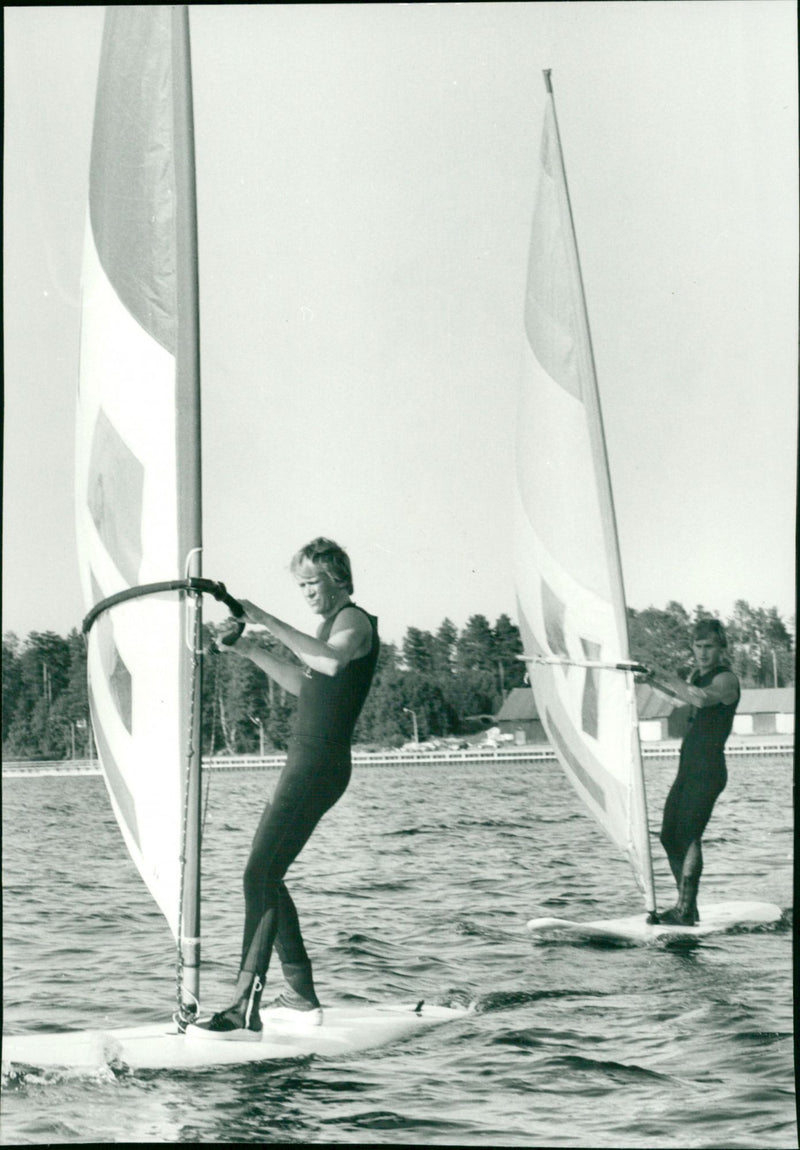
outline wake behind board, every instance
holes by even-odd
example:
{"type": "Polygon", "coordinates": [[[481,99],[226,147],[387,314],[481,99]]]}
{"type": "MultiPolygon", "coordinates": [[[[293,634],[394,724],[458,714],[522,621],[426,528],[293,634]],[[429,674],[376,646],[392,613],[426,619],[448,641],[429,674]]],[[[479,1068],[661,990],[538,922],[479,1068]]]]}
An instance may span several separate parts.
{"type": "Polygon", "coordinates": [[[535,918],[527,923],[528,929],[538,937],[547,939],[588,940],[641,944],[672,938],[695,938],[728,931],[736,928],[776,924],[782,917],[781,908],[773,904],[754,901],[730,901],[700,907],[700,922],[693,926],[665,924],[648,924],[644,913],[622,918],[580,922],[556,918],[535,918]]]}
{"type": "Polygon", "coordinates": [[[121,1029],[4,1036],[2,1058],[4,1070],[10,1065],[25,1065],[41,1068],[97,1068],[112,1064],[137,1069],[190,1069],[216,1065],[232,1065],[317,1055],[327,1057],[345,1055],[398,1040],[428,1027],[462,1018],[468,1013],[467,1009],[427,1005],[418,1010],[413,1003],[325,1007],[323,1025],[313,1027],[301,1018],[277,1018],[274,1012],[261,1012],[264,1028],[260,1042],[191,1039],[177,1032],[173,1022],[121,1029]]]}

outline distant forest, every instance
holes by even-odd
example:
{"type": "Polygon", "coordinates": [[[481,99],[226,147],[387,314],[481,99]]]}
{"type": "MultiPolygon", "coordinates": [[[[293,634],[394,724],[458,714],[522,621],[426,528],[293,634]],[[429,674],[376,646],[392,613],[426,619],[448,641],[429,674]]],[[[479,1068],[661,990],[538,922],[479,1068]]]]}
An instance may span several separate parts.
{"type": "MultiPolygon", "coordinates": [[[[460,631],[446,618],[435,633],[409,626],[401,646],[383,643],[375,681],[356,729],[355,742],[395,747],[413,739],[415,720],[419,739],[473,734],[489,725],[510,689],[524,685],[526,668],[518,656],[522,651],[519,630],[507,615],[501,615],[492,627],[484,615],[475,614],[460,631]]],[[[52,632],[31,632],[25,640],[7,632],[2,644],[2,746],[4,759],[88,758],[91,746],[86,683],[86,651],[83,637],[74,629],[65,639],[52,632]]],[[[286,748],[295,701],[246,659],[212,650],[203,657],[202,695],[204,755],[250,753],[286,748]]],[[[729,642],[729,660],[745,687],[785,686],[794,683],[794,639],[776,609],[752,608],[741,599],[725,624],[729,642]]],[[[674,600],[663,609],[628,610],[632,658],[656,670],[685,674],[691,662],[690,633],[695,620],[712,615],[700,606],[691,615],[674,600]]],[[[267,636],[262,637],[266,646],[292,656],[267,636]]],[[[213,638],[215,627],[207,626],[207,638],[213,638]]]]}

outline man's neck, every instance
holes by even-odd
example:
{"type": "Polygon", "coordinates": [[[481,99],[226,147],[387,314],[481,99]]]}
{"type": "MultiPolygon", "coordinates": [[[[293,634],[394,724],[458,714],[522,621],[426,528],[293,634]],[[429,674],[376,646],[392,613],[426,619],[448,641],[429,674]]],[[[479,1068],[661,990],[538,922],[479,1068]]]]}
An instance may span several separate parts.
{"type": "Polygon", "coordinates": [[[324,621],[327,622],[331,620],[342,608],[351,604],[352,602],[348,593],[343,592],[342,596],[324,616],[324,621]]]}

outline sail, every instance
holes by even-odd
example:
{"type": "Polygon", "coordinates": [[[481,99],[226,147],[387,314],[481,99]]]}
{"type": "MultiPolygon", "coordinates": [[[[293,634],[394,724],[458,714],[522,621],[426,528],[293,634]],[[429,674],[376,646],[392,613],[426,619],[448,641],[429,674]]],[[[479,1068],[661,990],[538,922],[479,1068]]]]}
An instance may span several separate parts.
{"type": "Polygon", "coordinates": [[[515,563],[519,622],[535,699],[545,731],[572,786],[611,839],[627,853],[649,909],[653,909],[653,883],[633,676],[615,665],[629,662],[626,608],[601,413],[579,262],[549,75],[548,94],[540,152],[539,186],[533,217],[525,307],[524,369],[519,408],[516,453],[515,563]]]}
{"type": "MultiPolygon", "coordinates": [[[[87,611],[110,596],[144,584],[199,575],[200,521],[199,393],[196,232],[187,9],[168,6],[110,6],[106,14],[96,100],[84,249],[76,451],[76,528],[81,585],[87,611]]],[[[88,631],[88,684],[95,740],[113,810],[130,853],[177,940],[180,934],[181,860],[186,816],[192,837],[198,783],[189,784],[188,759],[198,742],[199,680],[193,650],[195,598],[176,591],[130,599],[101,612],[88,631]]],[[[195,939],[199,925],[184,914],[183,933],[195,939]]],[[[192,906],[197,901],[196,876],[186,872],[192,906]]],[[[189,861],[196,855],[196,843],[189,842],[189,861]]]]}

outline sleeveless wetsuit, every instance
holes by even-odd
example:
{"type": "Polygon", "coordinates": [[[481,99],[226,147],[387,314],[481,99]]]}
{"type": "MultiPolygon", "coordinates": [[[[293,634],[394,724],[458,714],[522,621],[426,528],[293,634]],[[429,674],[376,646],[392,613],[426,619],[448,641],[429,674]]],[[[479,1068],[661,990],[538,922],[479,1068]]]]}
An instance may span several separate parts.
{"type": "MultiPolygon", "coordinates": [[[[668,856],[682,860],[692,842],[701,838],[710,817],[715,801],[727,784],[727,772],[724,755],[724,745],[731,730],[739,698],[738,689],[735,703],[692,708],[689,727],[681,746],[678,773],[666,800],[660,838],[668,856]]],[[[688,684],[703,688],[708,687],[716,675],[731,668],[718,666],[702,675],[694,671],[688,684]]]]}
{"type": "MultiPolygon", "coordinates": [[[[370,687],[379,653],[377,619],[349,602],[341,610],[355,607],[369,618],[373,639],[369,653],[346,664],[334,677],[305,668],[288,755],[270,803],[266,805],[254,838],[244,875],[245,915],[241,968],[265,978],[273,944],[284,967],[308,963],[295,907],[282,879],[326,811],[334,805],[346,790],[351,774],[350,745],[354,727],[370,687]]],[[[338,613],[325,622],[318,638],[326,642],[338,613]]]]}

